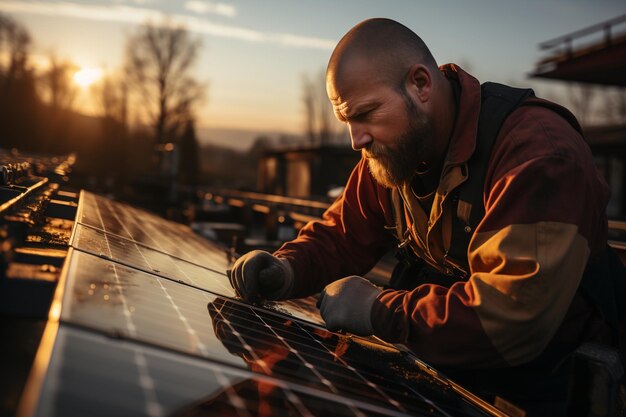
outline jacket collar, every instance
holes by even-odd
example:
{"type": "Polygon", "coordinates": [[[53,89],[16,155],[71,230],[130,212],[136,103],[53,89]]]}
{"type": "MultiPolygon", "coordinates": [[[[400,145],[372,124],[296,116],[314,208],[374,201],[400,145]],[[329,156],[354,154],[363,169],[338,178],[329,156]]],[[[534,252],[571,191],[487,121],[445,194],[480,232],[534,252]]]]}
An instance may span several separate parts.
{"type": "Polygon", "coordinates": [[[455,124],[450,140],[450,144],[444,165],[444,173],[448,167],[455,165],[460,165],[467,162],[475,150],[478,125],[481,103],[481,90],[479,81],[456,65],[454,64],[447,64],[440,67],[440,69],[448,79],[455,79],[459,82],[461,89],[455,124]]]}

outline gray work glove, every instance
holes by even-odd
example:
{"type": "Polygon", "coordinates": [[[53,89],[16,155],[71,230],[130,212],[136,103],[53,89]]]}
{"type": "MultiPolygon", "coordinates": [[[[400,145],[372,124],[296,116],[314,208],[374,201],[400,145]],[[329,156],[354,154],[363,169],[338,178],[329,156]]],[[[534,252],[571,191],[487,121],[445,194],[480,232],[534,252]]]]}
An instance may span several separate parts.
{"type": "Polygon", "coordinates": [[[336,281],[326,286],[322,292],[318,303],[321,315],[325,321],[328,329],[332,331],[343,330],[357,335],[368,336],[374,333],[371,321],[371,311],[378,295],[382,290],[364,278],[357,276],[351,276],[336,281]]]}
{"type": "Polygon", "coordinates": [[[230,273],[229,277],[231,284],[239,296],[248,301],[256,301],[260,299],[277,300],[288,298],[293,286],[294,276],[292,268],[286,259],[278,258],[265,251],[256,250],[248,253],[240,257],[235,263],[230,273]]]}

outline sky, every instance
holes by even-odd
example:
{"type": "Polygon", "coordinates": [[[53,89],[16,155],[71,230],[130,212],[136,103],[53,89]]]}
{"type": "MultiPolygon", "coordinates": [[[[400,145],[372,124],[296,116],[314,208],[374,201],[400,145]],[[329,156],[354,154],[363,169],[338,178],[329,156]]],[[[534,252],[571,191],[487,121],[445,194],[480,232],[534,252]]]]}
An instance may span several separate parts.
{"type": "Polygon", "coordinates": [[[207,98],[197,111],[198,127],[244,129],[298,134],[304,131],[304,114],[302,100],[302,79],[304,75],[314,77],[324,70],[335,43],[355,24],[370,17],[386,17],[399,21],[413,30],[428,44],[438,64],[455,62],[481,80],[534,86],[539,94],[550,95],[551,84],[527,79],[542,54],[538,47],[540,43],[626,13],[626,0],[386,0],[317,0],[313,1],[295,0],[113,0],[109,1],[73,0],[56,1],[0,0],[0,12],[8,14],[27,27],[34,41],[34,61],[43,62],[41,58],[53,52],[59,57],[70,59],[82,67],[112,71],[122,66],[125,41],[145,19],[160,20],[164,13],[186,26],[203,43],[193,74],[208,85],[207,98]]]}

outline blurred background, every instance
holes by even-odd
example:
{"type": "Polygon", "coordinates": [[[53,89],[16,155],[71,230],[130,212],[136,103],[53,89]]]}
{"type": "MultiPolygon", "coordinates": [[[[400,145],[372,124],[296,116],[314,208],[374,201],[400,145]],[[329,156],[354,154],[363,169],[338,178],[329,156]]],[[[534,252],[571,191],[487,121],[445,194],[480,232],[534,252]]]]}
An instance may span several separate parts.
{"type": "Polygon", "coordinates": [[[600,168],[610,180],[614,196],[609,211],[612,218],[624,218],[624,154],[626,115],[626,89],[613,81],[545,78],[545,63],[553,65],[558,57],[599,41],[608,45],[624,39],[626,4],[621,0],[531,0],[522,2],[486,0],[434,2],[407,0],[388,2],[366,0],[300,2],[285,0],[168,1],[164,0],[60,1],[0,0],[0,147],[15,154],[74,155],[72,185],[136,204],[182,222],[219,221],[224,204],[249,214],[275,212],[276,196],[302,200],[301,221],[318,214],[338,193],[360,155],[351,150],[346,129],[335,120],[325,94],[324,71],[332,49],[343,34],[362,19],[385,16],[399,21],[421,35],[440,64],[455,62],[483,82],[493,81],[534,88],[537,95],[557,102],[571,109],[583,124],[600,168]],[[591,26],[593,30],[565,39],[561,37],[591,26]],[[250,201],[267,202],[252,208],[250,201]]]}

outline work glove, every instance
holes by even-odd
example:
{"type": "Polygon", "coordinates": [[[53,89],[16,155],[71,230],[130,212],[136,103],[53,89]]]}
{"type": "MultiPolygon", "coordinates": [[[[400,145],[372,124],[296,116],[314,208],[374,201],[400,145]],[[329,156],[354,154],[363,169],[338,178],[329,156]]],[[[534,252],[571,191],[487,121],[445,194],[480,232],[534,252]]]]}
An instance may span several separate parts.
{"type": "Polygon", "coordinates": [[[286,259],[278,258],[265,251],[256,250],[247,253],[238,259],[230,272],[229,277],[231,284],[239,296],[245,300],[253,302],[260,299],[277,300],[288,298],[291,292],[294,280],[292,267],[286,259]]]}
{"type": "Polygon", "coordinates": [[[318,304],[322,318],[325,320],[327,328],[332,331],[343,330],[357,335],[368,336],[374,333],[371,321],[371,311],[378,295],[382,290],[364,278],[357,276],[351,276],[336,281],[326,286],[320,295],[318,304]]]}

